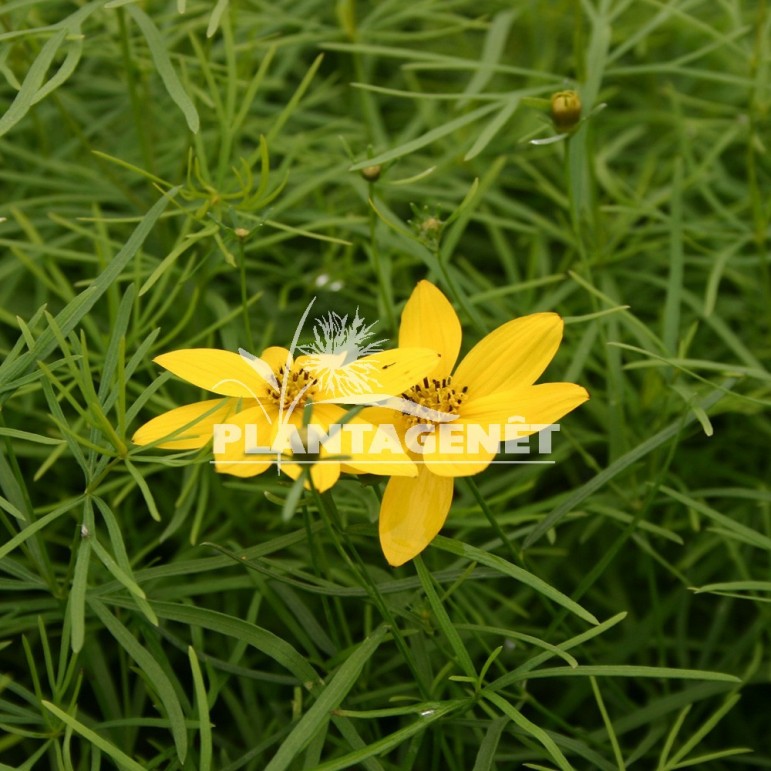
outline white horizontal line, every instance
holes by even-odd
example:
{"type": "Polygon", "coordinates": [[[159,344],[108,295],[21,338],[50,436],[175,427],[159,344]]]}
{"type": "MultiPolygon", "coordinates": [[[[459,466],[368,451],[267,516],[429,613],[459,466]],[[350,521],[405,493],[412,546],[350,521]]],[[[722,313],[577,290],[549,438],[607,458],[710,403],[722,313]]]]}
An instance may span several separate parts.
{"type": "MultiPolygon", "coordinates": [[[[426,461],[406,461],[396,460],[392,461],[342,460],[326,460],[300,461],[289,458],[283,458],[279,461],[283,464],[312,465],[325,462],[332,463],[346,463],[356,465],[375,465],[379,464],[390,465],[400,464],[411,465],[425,465],[426,461]]],[[[556,464],[555,460],[523,460],[511,461],[502,460],[498,461],[490,461],[488,465],[544,464],[556,464]]],[[[211,460],[211,465],[219,462],[225,464],[260,464],[266,462],[257,460],[211,460]]],[[[438,460],[431,464],[478,464],[484,461],[466,460],[450,461],[438,460]]],[[[272,463],[279,463],[276,459],[268,461],[272,463]]]]}

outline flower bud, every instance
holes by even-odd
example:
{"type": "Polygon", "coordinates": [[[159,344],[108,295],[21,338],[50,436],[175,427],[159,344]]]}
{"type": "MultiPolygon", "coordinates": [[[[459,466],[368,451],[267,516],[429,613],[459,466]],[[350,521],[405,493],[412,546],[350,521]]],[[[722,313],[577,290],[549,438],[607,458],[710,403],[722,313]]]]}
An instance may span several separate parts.
{"type": "Polygon", "coordinates": [[[428,206],[419,207],[412,202],[410,206],[415,217],[407,221],[419,241],[431,249],[437,248],[440,241],[445,222],[440,218],[438,209],[431,211],[428,206]]]}
{"type": "Polygon", "coordinates": [[[420,233],[428,237],[438,237],[443,225],[442,221],[438,218],[434,216],[430,216],[421,223],[420,222],[419,229],[420,233]]]}
{"type": "Polygon", "coordinates": [[[553,94],[551,98],[551,116],[556,129],[559,133],[567,133],[575,129],[581,117],[582,106],[578,93],[572,90],[558,92],[553,94]]]}
{"type": "Polygon", "coordinates": [[[373,166],[368,166],[361,169],[361,173],[364,178],[365,179],[370,182],[374,182],[378,180],[380,176],[382,168],[380,165],[371,165],[373,166]]]}

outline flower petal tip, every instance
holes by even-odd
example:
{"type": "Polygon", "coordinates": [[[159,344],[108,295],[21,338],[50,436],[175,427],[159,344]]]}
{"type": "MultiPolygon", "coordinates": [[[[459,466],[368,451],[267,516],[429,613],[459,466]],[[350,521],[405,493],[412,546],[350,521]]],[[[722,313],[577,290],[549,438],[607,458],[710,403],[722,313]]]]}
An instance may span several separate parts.
{"type": "Polygon", "coordinates": [[[406,550],[399,548],[388,547],[386,544],[381,544],[382,546],[384,555],[389,565],[394,568],[400,567],[416,557],[420,552],[418,551],[412,554],[412,550],[406,550]]]}

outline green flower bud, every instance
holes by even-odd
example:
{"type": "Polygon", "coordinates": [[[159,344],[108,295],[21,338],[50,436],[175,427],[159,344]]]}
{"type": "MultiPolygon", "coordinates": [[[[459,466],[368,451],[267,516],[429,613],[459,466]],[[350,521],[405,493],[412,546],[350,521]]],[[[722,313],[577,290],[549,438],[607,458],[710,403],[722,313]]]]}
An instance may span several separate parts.
{"type": "Polygon", "coordinates": [[[442,221],[438,217],[431,216],[424,220],[419,226],[419,230],[421,234],[427,237],[432,238],[438,237],[443,225],[442,221]]]}
{"type": "Polygon", "coordinates": [[[559,133],[568,133],[575,129],[581,117],[582,105],[578,93],[572,90],[558,92],[553,94],[551,98],[551,116],[556,129],[559,133]]]}
{"type": "Polygon", "coordinates": [[[361,169],[361,173],[364,178],[365,179],[370,182],[374,182],[378,180],[380,176],[382,169],[381,165],[372,165],[361,169]]]}
{"type": "Polygon", "coordinates": [[[407,221],[412,231],[416,236],[418,240],[432,250],[437,248],[440,241],[445,223],[440,217],[440,213],[438,209],[431,210],[426,205],[419,207],[413,203],[409,203],[415,217],[407,221]]]}

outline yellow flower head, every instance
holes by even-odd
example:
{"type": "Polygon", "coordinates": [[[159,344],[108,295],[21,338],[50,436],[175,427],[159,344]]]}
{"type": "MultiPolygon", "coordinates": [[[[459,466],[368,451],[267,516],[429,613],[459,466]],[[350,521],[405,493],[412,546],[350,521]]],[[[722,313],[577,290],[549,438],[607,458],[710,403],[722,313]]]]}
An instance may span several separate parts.
{"type": "MultiPolygon", "coordinates": [[[[295,479],[302,473],[302,465],[293,461],[286,429],[291,428],[296,436],[307,438],[309,430],[305,423],[309,409],[314,433],[323,435],[331,426],[352,425],[375,432],[380,430],[358,417],[349,420],[340,404],[356,401],[349,389],[339,387],[334,379],[319,379],[316,371],[317,363],[309,356],[293,357],[287,349],[271,346],[258,357],[214,349],[184,349],[160,355],[154,361],[187,382],[224,397],[183,406],[160,415],[139,428],[133,436],[134,443],[141,445],[154,444],[160,448],[182,450],[203,448],[213,438],[216,471],[247,478],[261,473],[275,463],[275,454],[255,454],[256,448],[277,448],[287,460],[281,462],[281,469],[295,479]]],[[[313,484],[322,491],[332,486],[339,477],[342,458],[351,471],[397,475],[413,475],[418,472],[407,455],[387,442],[369,442],[365,449],[352,432],[341,432],[337,440],[338,461],[329,455],[323,438],[316,456],[309,456],[313,484]]],[[[410,348],[376,353],[353,362],[359,382],[364,378],[361,396],[371,400],[398,394],[434,368],[440,356],[435,350],[410,348]]]]}
{"type": "Polygon", "coordinates": [[[408,347],[433,346],[442,357],[431,375],[415,382],[402,393],[402,399],[413,408],[400,415],[383,406],[364,410],[361,416],[378,424],[394,423],[411,456],[419,462],[417,477],[393,477],[387,484],[381,507],[379,528],[382,549],[390,565],[399,566],[421,552],[440,530],[449,512],[453,491],[453,477],[477,474],[490,464],[498,449],[482,442],[463,442],[463,435],[471,436],[475,427],[496,428],[501,437],[507,436],[513,419],[524,419],[516,435],[523,437],[555,422],[590,398],[583,387],[570,383],[549,383],[534,385],[556,353],[562,337],[563,320],[555,313],[536,313],[507,322],[483,338],[455,368],[461,344],[461,326],[455,311],[440,290],[428,281],[420,281],[407,302],[401,320],[398,345],[408,347]],[[453,435],[462,441],[453,443],[453,435]]]}

